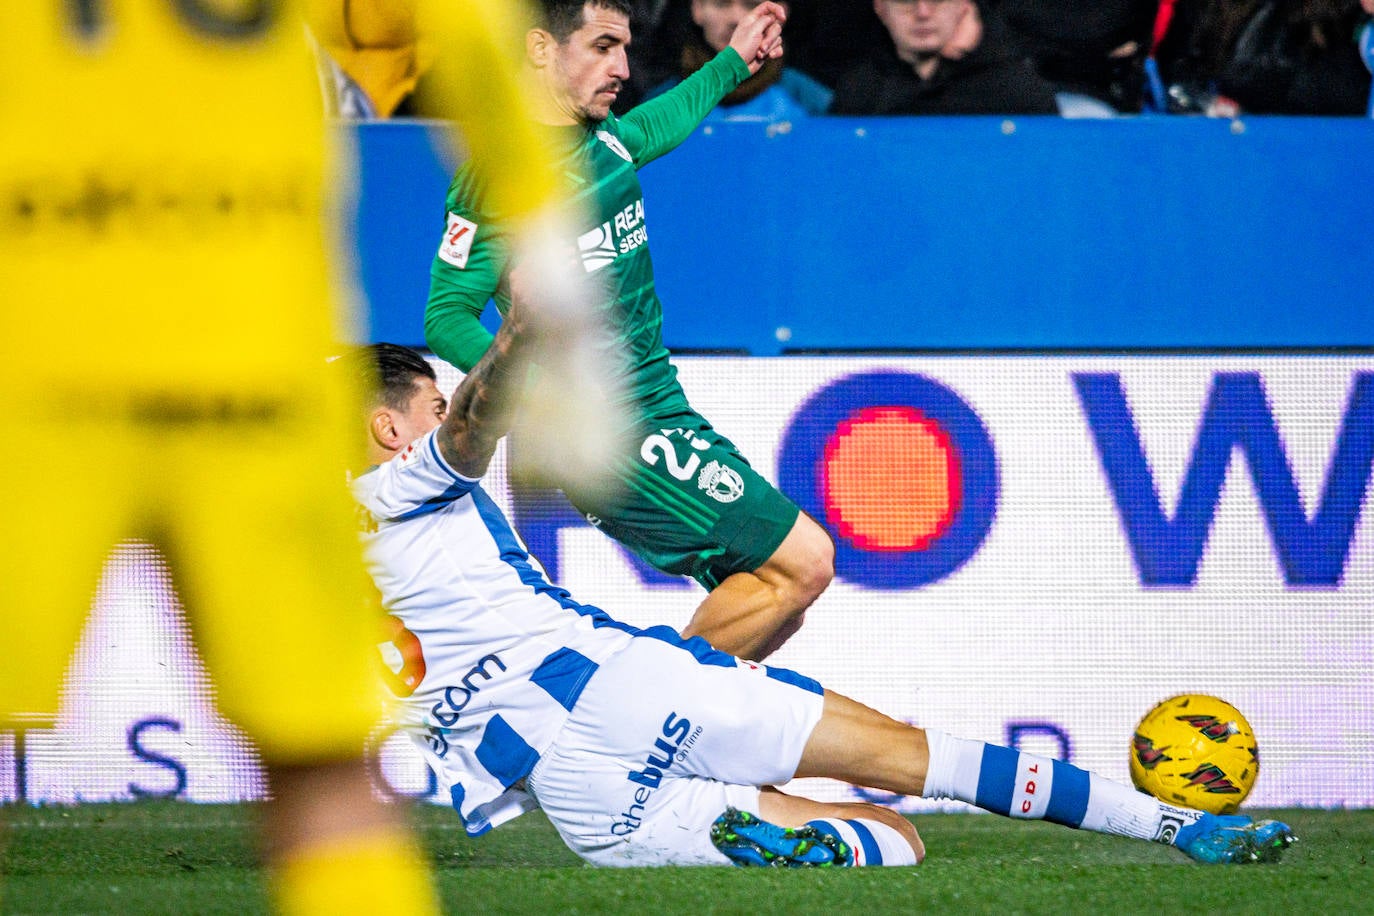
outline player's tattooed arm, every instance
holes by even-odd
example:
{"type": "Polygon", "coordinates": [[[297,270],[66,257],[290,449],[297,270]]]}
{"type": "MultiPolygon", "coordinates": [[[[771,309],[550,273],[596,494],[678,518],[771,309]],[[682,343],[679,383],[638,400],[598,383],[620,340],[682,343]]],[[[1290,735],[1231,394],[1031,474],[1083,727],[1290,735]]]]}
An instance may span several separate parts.
{"type": "Polygon", "coordinates": [[[454,470],[466,477],[479,478],[484,474],[501,437],[509,431],[527,372],[528,363],[526,352],[530,347],[529,334],[524,331],[519,307],[515,306],[506,317],[491,345],[454,392],[447,413],[436,440],[442,455],[454,470]]]}

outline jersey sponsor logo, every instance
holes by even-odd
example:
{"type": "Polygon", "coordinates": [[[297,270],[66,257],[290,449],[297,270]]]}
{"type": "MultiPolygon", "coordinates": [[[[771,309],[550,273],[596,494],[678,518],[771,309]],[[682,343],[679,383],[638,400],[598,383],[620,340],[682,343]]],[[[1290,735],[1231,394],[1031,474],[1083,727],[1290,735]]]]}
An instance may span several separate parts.
{"type": "Polygon", "coordinates": [[[450,211],[443,240],[438,251],[438,258],[460,269],[465,269],[478,227],[475,223],[450,211]]]}
{"type": "Polygon", "coordinates": [[[126,395],[72,390],[54,394],[53,401],[66,416],[92,420],[113,420],[163,429],[186,429],[196,427],[264,427],[292,422],[301,412],[288,400],[277,395],[227,392],[187,392],[167,390],[134,391],[126,395]]]}
{"type": "Polygon", "coordinates": [[[643,200],[640,198],[594,229],[580,236],[578,242],[585,269],[589,274],[601,269],[612,263],[619,255],[628,253],[648,243],[643,200]]]}
{"type": "Polygon", "coordinates": [[[233,174],[209,165],[191,170],[197,175],[214,170],[214,182],[191,185],[180,176],[148,167],[123,167],[113,164],[78,175],[36,172],[0,187],[0,233],[22,236],[45,230],[90,232],[96,241],[108,239],[116,233],[182,233],[194,230],[197,238],[211,231],[239,228],[256,232],[262,220],[295,219],[312,213],[308,188],[297,176],[284,173],[260,172],[233,174]]]}
{"type": "Polygon", "coordinates": [[[712,460],[705,465],[697,479],[697,486],[713,499],[721,503],[730,503],[743,496],[744,486],[742,478],[735,470],[712,460]]]}
{"type": "Polygon", "coordinates": [[[632,157],[628,150],[618,138],[606,131],[602,130],[598,130],[595,135],[602,142],[610,149],[627,162],[633,162],[632,157]]]}
{"type": "Polygon", "coordinates": [[[580,236],[578,243],[586,272],[592,273],[605,267],[613,262],[617,255],[611,223],[608,221],[600,226],[580,236]]]}
{"type": "Polygon", "coordinates": [[[694,731],[691,721],[673,711],[666,718],[661,729],[661,736],[655,738],[654,749],[646,756],[644,769],[627,774],[627,780],[636,784],[633,799],[624,812],[615,815],[611,827],[611,834],[618,836],[627,836],[641,827],[646,805],[660,785],[664,774],[670,769],[675,761],[685,760],[687,755],[685,748],[690,748],[699,737],[704,728],[698,726],[694,731]]]}
{"type": "Polygon", "coordinates": [[[488,654],[479,660],[462,678],[460,684],[446,687],[443,692],[443,697],[430,708],[430,716],[435,724],[430,726],[427,737],[432,751],[440,758],[445,757],[449,749],[446,733],[457,725],[464,711],[477,693],[498,674],[507,671],[507,665],[495,654],[488,654]]]}
{"type": "MultiPolygon", "coordinates": [[[[172,0],[167,5],[196,38],[227,43],[261,38],[268,34],[277,23],[283,20],[281,0],[244,0],[231,4],[217,4],[183,0],[172,0]]],[[[109,27],[103,3],[93,0],[67,0],[65,5],[76,33],[83,39],[95,39],[109,27]]]]}

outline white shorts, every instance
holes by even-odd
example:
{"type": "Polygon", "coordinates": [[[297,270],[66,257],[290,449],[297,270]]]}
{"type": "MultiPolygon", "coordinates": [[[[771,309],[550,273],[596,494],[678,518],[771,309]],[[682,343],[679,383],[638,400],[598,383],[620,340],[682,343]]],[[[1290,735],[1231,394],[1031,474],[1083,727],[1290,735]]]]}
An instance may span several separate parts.
{"type": "Polygon", "coordinates": [[[710,844],[709,825],[730,805],[757,813],[760,786],[784,783],[794,775],[806,743],[823,711],[821,685],[791,672],[739,660],[710,649],[702,639],[683,641],[666,628],[654,628],[600,667],[587,684],[562,732],[528,777],[526,785],[570,848],[592,864],[605,866],[702,865],[730,862],[710,844]]]}

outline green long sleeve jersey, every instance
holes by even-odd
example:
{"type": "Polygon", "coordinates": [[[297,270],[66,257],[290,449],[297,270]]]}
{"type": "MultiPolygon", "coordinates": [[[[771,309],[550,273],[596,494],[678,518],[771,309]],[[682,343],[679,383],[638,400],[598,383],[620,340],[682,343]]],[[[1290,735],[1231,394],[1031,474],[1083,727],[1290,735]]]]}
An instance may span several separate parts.
{"type": "MultiPolygon", "coordinates": [[[[610,332],[606,346],[619,350],[605,364],[622,367],[622,389],[632,420],[675,415],[688,407],[662,339],[662,305],[655,288],[642,191],[636,170],[679,145],[722,98],[750,74],[739,54],[729,48],[671,91],[631,110],[621,119],[612,114],[598,124],[548,128],[556,165],[565,177],[580,225],[576,245],[585,268],[598,281],[599,309],[610,332]]],[[[489,299],[504,317],[510,305],[511,239],[508,224],[489,206],[479,163],[469,162],[459,169],[448,191],[446,231],[431,269],[431,285],[425,313],[425,340],[438,356],[465,371],[476,364],[493,338],[479,321],[489,299]]]]}

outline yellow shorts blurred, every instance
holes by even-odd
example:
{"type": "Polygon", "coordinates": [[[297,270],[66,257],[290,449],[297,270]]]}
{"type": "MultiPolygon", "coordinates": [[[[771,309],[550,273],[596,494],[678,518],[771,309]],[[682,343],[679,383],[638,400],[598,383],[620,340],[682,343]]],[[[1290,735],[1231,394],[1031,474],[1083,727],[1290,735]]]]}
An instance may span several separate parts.
{"type": "Polygon", "coordinates": [[[61,680],[92,602],[103,562],[119,540],[134,537],[154,543],[167,557],[197,644],[211,675],[221,710],[247,732],[269,763],[310,762],[357,755],[381,712],[374,646],[379,640],[379,620],[362,567],[342,470],[349,454],[341,439],[346,403],[324,387],[328,378],[304,379],[292,386],[230,389],[201,384],[162,390],[117,390],[89,384],[62,390],[70,382],[49,374],[43,385],[19,372],[10,352],[0,380],[18,411],[6,524],[1,525],[0,642],[6,653],[0,668],[0,722],[55,713],[61,680]]]}

